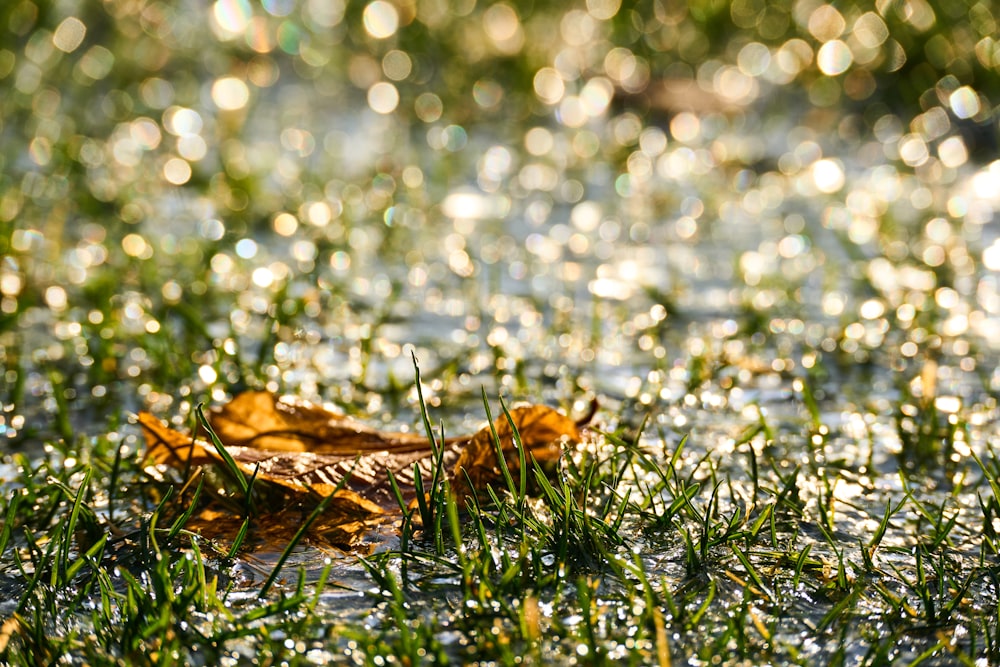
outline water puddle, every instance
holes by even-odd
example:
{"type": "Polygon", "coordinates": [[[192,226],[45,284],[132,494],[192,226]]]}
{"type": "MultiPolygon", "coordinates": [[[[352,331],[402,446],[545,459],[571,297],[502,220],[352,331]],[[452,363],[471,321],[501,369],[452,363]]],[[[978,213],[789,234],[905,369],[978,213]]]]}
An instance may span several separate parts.
{"type": "Polygon", "coordinates": [[[215,2],[209,7],[144,3],[51,17],[27,0],[1,12],[12,40],[0,49],[0,79],[9,90],[0,127],[0,336],[0,490],[5,495],[0,619],[27,618],[35,599],[78,610],[72,621],[0,629],[0,645],[62,636],[85,663],[116,639],[86,641],[100,612],[124,625],[177,599],[178,632],[144,629],[196,664],[229,664],[287,656],[310,663],[468,660],[588,662],[606,660],[761,663],[997,660],[998,396],[1000,389],[1000,164],[990,82],[996,71],[995,18],[982,2],[954,16],[917,0],[891,10],[801,2],[790,9],[735,2],[714,19],[713,8],[594,1],[568,8],[506,3],[215,2]],[[165,556],[148,536],[170,473],[144,467],[134,414],[147,410],[184,430],[199,404],[217,405],[248,388],[332,403],[376,429],[422,434],[413,358],[423,368],[425,406],[448,435],[476,432],[485,421],[481,395],[551,405],[576,415],[598,400],[597,428],[609,435],[563,457],[549,497],[505,505],[479,524],[463,513],[458,541],[404,540],[398,522],[378,526],[350,551],[307,538],[289,554],[271,596],[256,597],[282,558],[291,529],[259,530],[243,552],[226,553],[243,520],[205,519],[173,532],[165,556]],[[202,595],[214,577],[225,596],[218,610],[202,595]],[[113,576],[87,559],[110,558],[113,576]]]}

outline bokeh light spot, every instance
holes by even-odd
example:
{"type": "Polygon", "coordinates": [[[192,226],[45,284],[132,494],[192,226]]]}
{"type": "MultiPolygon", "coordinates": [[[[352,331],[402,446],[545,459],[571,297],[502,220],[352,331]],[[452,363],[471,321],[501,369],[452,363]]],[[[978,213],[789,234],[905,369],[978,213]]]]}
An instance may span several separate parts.
{"type": "Polygon", "coordinates": [[[963,140],[960,136],[953,136],[942,141],[937,150],[942,163],[947,167],[952,168],[956,168],[966,163],[968,159],[968,152],[965,144],[963,140]]]}
{"type": "Polygon", "coordinates": [[[201,130],[203,126],[203,121],[199,113],[192,109],[177,107],[170,107],[163,113],[163,123],[166,130],[172,134],[179,136],[198,134],[201,130]]]}
{"type": "Polygon", "coordinates": [[[831,159],[821,159],[813,163],[811,170],[811,177],[817,189],[824,193],[833,193],[838,191],[845,185],[845,175],[843,169],[839,161],[831,159]]]}
{"type": "Polygon", "coordinates": [[[259,267],[252,272],[252,282],[259,287],[266,288],[271,286],[275,281],[275,277],[270,269],[266,267],[259,267]]]}
{"type": "Polygon", "coordinates": [[[186,160],[179,158],[171,158],[164,163],[163,170],[164,178],[170,183],[174,185],[182,185],[188,182],[192,175],[192,170],[190,165],[186,160]]]}
{"type": "Polygon", "coordinates": [[[143,150],[152,150],[159,146],[162,138],[159,127],[153,120],[144,117],[137,119],[130,124],[129,131],[132,138],[143,150]]]}
{"type": "Polygon", "coordinates": [[[45,299],[46,303],[52,310],[59,311],[66,309],[68,305],[68,296],[66,290],[60,286],[49,286],[45,291],[45,299]]]}
{"type": "Polygon", "coordinates": [[[296,55],[300,53],[302,44],[303,37],[302,30],[294,23],[290,21],[283,21],[278,29],[277,36],[277,43],[282,51],[291,55],[296,55]]]}
{"type": "Polygon", "coordinates": [[[786,42],[781,46],[776,55],[776,61],[779,68],[784,72],[792,77],[796,76],[812,62],[813,55],[813,50],[811,46],[803,40],[795,38],[786,42]]]}
{"type": "Polygon", "coordinates": [[[399,17],[398,12],[394,5],[384,0],[376,0],[365,7],[363,14],[363,23],[368,34],[377,39],[385,39],[395,34],[399,25],[399,17]]]}
{"type": "Polygon", "coordinates": [[[500,52],[511,55],[518,52],[523,44],[523,33],[517,13],[510,5],[502,2],[491,5],[483,14],[483,23],[486,34],[500,52]]]}
{"type": "Polygon", "coordinates": [[[71,16],[63,20],[55,30],[52,40],[54,45],[60,50],[64,52],[69,53],[77,49],[82,43],[85,37],[87,29],[84,23],[77,18],[71,16]]]}
{"type": "Polygon", "coordinates": [[[970,86],[962,86],[949,95],[949,104],[956,116],[963,119],[971,118],[977,115],[981,109],[979,98],[976,92],[970,86]]]}
{"type": "Polygon", "coordinates": [[[540,156],[550,152],[554,146],[554,139],[552,133],[547,129],[540,127],[536,127],[529,130],[525,136],[525,146],[529,153],[533,155],[540,156]]]}
{"type": "Polygon", "coordinates": [[[326,202],[321,201],[319,202],[311,202],[304,206],[305,218],[312,225],[319,227],[324,227],[330,223],[334,217],[334,212],[330,205],[326,202]]]}
{"type": "Polygon", "coordinates": [[[152,256],[152,248],[141,235],[133,233],[127,235],[122,239],[121,244],[124,251],[129,256],[140,259],[147,259],[152,256]]]}
{"type": "Polygon", "coordinates": [[[808,17],[808,31],[820,42],[828,42],[837,38],[842,35],[846,27],[846,22],[840,12],[830,4],[821,4],[808,17]]]}
{"type": "Polygon", "coordinates": [[[298,227],[298,220],[291,213],[283,212],[276,215],[272,223],[273,228],[277,234],[287,237],[292,236],[296,231],[298,227]]]}
{"type": "Polygon", "coordinates": [[[607,20],[613,18],[619,11],[621,4],[621,0],[587,0],[586,4],[589,14],[598,20],[607,20]]]}
{"type": "Polygon", "coordinates": [[[115,56],[110,50],[100,45],[94,45],[86,51],[80,59],[77,66],[79,70],[84,76],[96,81],[103,79],[111,72],[115,61],[115,56]]]}
{"type": "Polygon", "coordinates": [[[607,110],[613,98],[614,92],[614,86],[609,80],[603,77],[595,77],[587,82],[581,92],[579,97],[585,113],[589,116],[593,118],[600,116],[607,110]]]}
{"type": "Polygon", "coordinates": [[[215,81],[212,87],[211,92],[212,99],[216,106],[225,111],[233,111],[241,109],[246,106],[249,100],[249,90],[246,84],[240,79],[233,77],[223,77],[215,81]]]}
{"type": "Polygon", "coordinates": [[[294,0],[262,0],[262,5],[267,12],[274,16],[284,17],[289,15],[294,10],[296,3],[294,0]]]}
{"type": "Polygon", "coordinates": [[[480,107],[488,109],[496,106],[503,99],[504,91],[503,87],[493,80],[477,80],[473,87],[473,98],[480,107]]]}
{"type": "Polygon", "coordinates": [[[410,57],[406,52],[398,50],[391,50],[382,58],[382,67],[383,71],[388,78],[397,81],[401,81],[407,78],[412,71],[412,61],[410,57]]]}
{"type": "Polygon", "coordinates": [[[240,240],[236,243],[235,248],[236,254],[243,259],[253,259],[258,254],[258,244],[252,239],[245,238],[240,240]]]}
{"type": "Polygon", "coordinates": [[[566,91],[564,82],[558,71],[550,67],[543,67],[536,72],[533,83],[534,89],[536,94],[541,100],[547,104],[553,105],[558,104],[563,97],[566,91]]]}
{"type": "Polygon", "coordinates": [[[929,151],[926,143],[920,136],[913,134],[907,134],[900,139],[899,146],[899,154],[901,159],[908,165],[912,167],[916,167],[925,163],[929,156],[929,151]]]}
{"type": "Polygon", "coordinates": [[[208,364],[199,366],[198,372],[199,378],[206,384],[213,384],[218,378],[218,373],[208,364]]]}
{"type": "Polygon", "coordinates": [[[771,56],[770,51],[766,45],[758,42],[751,42],[742,47],[737,57],[737,62],[740,70],[744,75],[755,77],[762,75],[767,69],[771,61],[771,56]]]}
{"type": "Polygon", "coordinates": [[[983,264],[989,271],[1000,272],[1000,239],[997,239],[982,252],[982,258],[983,264]]]}
{"type": "Polygon", "coordinates": [[[875,49],[882,45],[889,36],[888,28],[882,18],[877,14],[873,12],[867,12],[858,18],[854,25],[853,34],[860,44],[870,49],[875,49]]]}
{"type": "Polygon", "coordinates": [[[820,70],[828,76],[835,76],[843,73],[850,67],[853,61],[853,56],[847,44],[840,40],[832,40],[827,42],[821,47],[817,53],[817,64],[820,70]]]}
{"type": "Polygon", "coordinates": [[[587,111],[582,101],[578,96],[572,95],[566,97],[560,102],[557,117],[562,124],[568,127],[574,128],[581,127],[588,121],[588,116],[587,111]]]}
{"type": "Polygon", "coordinates": [[[218,25],[226,32],[234,35],[243,32],[248,25],[252,16],[252,9],[248,0],[217,0],[213,7],[213,16],[218,25]]]}
{"type": "Polygon", "coordinates": [[[369,107],[374,111],[381,114],[388,114],[392,112],[397,108],[399,101],[399,94],[396,88],[393,84],[386,82],[378,82],[370,87],[367,94],[367,99],[369,107]]]}
{"type": "Polygon", "coordinates": [[[701,123],[698,117],[694,113],[688,112],[683,112],[676,115],[670,122],[670,132],[673,137],[679,141],[685,143],[690,143],[695,141],[701,133],[701,123]]]}
{"type": "Polygon", "coordinates": [[[200,135],[187,135],[178,138],[177,143],[177,149],[180,156],[189,161],[198,161],[202,159],[207,155],[208,149],[207,143],[200,135]]]}
{"type": "Polygon", "coordinates": [[[51,143],[46,137],[36,137],[29,143],[29,154],[33,162],[39,166],[44,166],[48,165],[52,157],[52,148],[51,143]]]}
{"type": "Polygon", "coordinates": [[[419,95],[415,101],[414,106],[414,110],[418,118],[425,123],[432,123],[440,119],[443,113],[443,104],[441,99],[436,94],[427,92],[419,95]]]}

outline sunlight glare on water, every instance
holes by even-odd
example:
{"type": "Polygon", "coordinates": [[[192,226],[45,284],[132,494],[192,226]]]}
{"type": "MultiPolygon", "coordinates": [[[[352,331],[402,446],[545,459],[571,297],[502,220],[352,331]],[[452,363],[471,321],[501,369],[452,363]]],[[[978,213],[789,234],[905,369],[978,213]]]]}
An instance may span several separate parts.
{"type": "Polygon", "coordinates": [[[390,37],[396,32],[399,22],[398,12],[393,4],[384,0],[375,0],[364,7],[363,20],[365,28],[370,35],[377,39],[385,39],[390,37]]]}
{"type": "MultiPolygon", "coordinates": [[[[622,530],[656,584],[696,610],[708,597],[684,592],[704,579],[730,612],[742,605],[766,630],[783,611],[729,585],[752,575],[723,540],[704,549],[705,565],[689,566],[687,544],[717,516],[733,520],[750,564],[793,591],[790,616],[815,626],[866,577],[884,588],[866,588],[842,637],[878,634],[910,632],[915,553],[982,574],[996,518],[979,463],[996,440],[1000,309],[1000,163],[997,159],[995,11],[982,2],[946,11],[921,0],[868,7],[850,3],[656,3],[646,12],[614,0],[588,0],[572,4],[218,0],[200,7],[126,3],[106,11],[20,2],[5,14],[0,80],[8,89],[0,155],[0,258],[0,439],[11,442],[55,429],[103,429],[96,416],[152,408],[183,420],[197,403],[253,386],[336,402],[374,421],[416,429],[412,352],[422,365],[432,419],[471,430],[482,420],[480,392],[585,410],[597,396],[599,427],[616,436],[571,453],[575,465],[641,452],[673,474],[632,460],[593,493],[636,504],[622,530]],[[698,507],[716,489],[701,525],[666,514],[698,507]],[[897,508],[879,545],[872,542],[887,507],[897,508]],[[921,541],[954,518],[947,540],[921,541]],[[796,588],[784,577],[805,550],[796,588]]],[[[539,615],[567,633],[556,657],[585,663],[594,649],[577,635],[591,618],[539,599],[539,615]]],[[[614,619],[655,630],[656,619],[600,590],[593,599],[614,619]]],[[[628,637],[600,648],[622,659],[656,649],[655,637],[628,637]]],[[[438,600],[449,624],[443,643],[456,652],[472,641],[438,600]]],[[[339,654],[281,637],[285,649],[316,661],[339,654]]],[[[452,595],[464,582],[454,572],[433,571],[426,581],[452,595]]],[[[839,649],[809,635],[802,654],[821,662],[839,649]]],[[[490,554],[496,566],[520,555],[503,544],[490,554]]],[[[361,570],[342,573],[358,591],[372,584],[361,570]]],[[[384,606],[362,611],[375,627],[390,616],[384,606]]],[[[726,624],[722,614],[705,620],[702,637],[726,624]]],[[[323,597],[330,610],[368,604],[323,597]]],[[[508,600],[474,605],[497,615],[508,600]]],[[[610,622],[594,617],[597,634],[610,634],[610,622]]],[[[563,568],[550,550],[542,565],[563,568]]],[[[986,607],[996,594],[972,593],[986,607]]]]}
{"type": "Polygon", "coordinates": [[[217,0],[213,5],[212,15],[220,28],[227,33],[234,36],[244,31],[249,23],[252,15],[252,9],[248,0],[217,0]]]}

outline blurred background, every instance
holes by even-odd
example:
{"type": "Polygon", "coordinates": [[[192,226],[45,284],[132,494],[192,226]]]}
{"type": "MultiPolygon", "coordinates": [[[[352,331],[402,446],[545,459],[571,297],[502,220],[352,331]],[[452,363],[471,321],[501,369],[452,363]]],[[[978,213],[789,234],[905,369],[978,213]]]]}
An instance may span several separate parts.
{"type": "Polygon", "coordinates": [[[422,364],[432,406],[478,401],[479,388],[565,404],[595,393],[624,404],[677,406],[675,425],[684,426],[683,407],[741,407],[786,387],[783,378],[813,374],[825,395],[848,394],[860,372],[868,397],[897,389],[993,405],[1000,380],[995,361],[1000,337],[998,104],[1000,76],[997,6],[992,0],[839,2],[738,0],[545,2],[269,0],[103,0],[8,0],[0,6],[0,435],[13,442],[100,424],[146,406],[170,415],[249,386],[329,399],[390,421],[398,399],[412,401],[412,348],[422,364]],[[924,371],[929,358],[936,364],[933,390],[924,371]]]}

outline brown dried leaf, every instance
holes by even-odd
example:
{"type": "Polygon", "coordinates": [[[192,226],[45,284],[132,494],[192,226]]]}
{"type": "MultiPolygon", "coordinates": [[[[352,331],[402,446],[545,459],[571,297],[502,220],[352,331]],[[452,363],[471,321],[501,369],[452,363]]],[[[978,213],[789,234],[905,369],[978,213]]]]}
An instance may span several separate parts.
{"type": "Polygon", "coordinates": [[[0,627],[0,654],[6,651],[9,642],[15,633],[22,634],[24,629],[18,616],[14,615],[6,619],[0,627]]]}
{"type": "MultiPolygon", "coordinates": [[[[516,407],[510,411],[511,418],[519,433],[529,467],[532,457],[546,470],[554,469],[562,454],[565,445],[579,442],[581,438],[577,424],[573,420],[552,408],[542,405],[516,407]]],[[[476,433],[459,455],[453,474],[453,485],[459,495],[470,492],[463,470],[477,491],[499,479],[501,475],[492,430],[487,426],[476,433]]],[[[515,448],[510,420],[502,414],[493,422],[510,472],[516,479],[520,473],[519,457],[515,448]]]]}
{"type": "MultiPolygon", "coordinates": [[[[272,484],[305,501],[311,495],[322,497],[333,496],[320,520],[311,529],[311,534],[321,534],[329,543],[352,547],[388,516],[387,512],[398,508],[398,504],[388,485],[388,478],[383,469],[375,468],[390,462],[403,467],[410,458],[426,459],[426,454],[392,455],[386,452],[355,456],[324,455],[307,452],[286,452],[227,446],[226,450],[242,473],[248,476],[255,475],[258,481],[272,484]],[[348,478],[340,489],[336,487],[344,477],[348,478]]],[[[223,463],[221,457],[209,442],[172,430],[147,412],[138,416],[147,438],[147,450],[152,460],[179,468],[223,463]]],[[[257,519],[254,530],[257,538],[274,544],[289,540],[304,516],[290,523],[287,512],[296,512],[289,506],[274,506],[257,519]]],[[[227,520],[213,515],[214,510],[207,508],[191,521],[190,527],[209,538],[226,537],[230,539],[235,535],[241,522],[235,515],[226,514],[227,520]]],[[[400,471],[412,477],[412,466],[410,472],[400,471]]]]}
{"type": "MultiPolygon", "coordinates": [[[[407,502],[414,497],[413,464],[417,462],[424,476],[429,474],[431,463],[430,451],[400,452],[384,450],[352,455],[317,454],[312,452],[281,452],[243,447],[226,447],[226,449],[243,472],[249,475],[257,470],[257,479],[278,485],[292,492],[303,492],[309,489],[323,496],[331,494],[344,479],[342,494],[350,493],[359,505],[368,504],[390,511],[398,509],[398,503],[391,489],[387,470],[392,470],[407,502]]],[[[457,451],[448,450],[446,460],[457,458],[457,451]]]]}
{"type": "MultiPolygon", "coordinates": [[[[395,450],[391,449],[351,451],[341,454],[272,450],[226,444],[226,449],[241,471],[248,476],[256,474],[258,480],[274,484],[294,493],[314,492],[324,497],[332,493],[345,480],[334,505],[341,506],[351,504],[370,513],[397,510],[398,503],[391,489],[387,470],[392,470],[407,503],[415,497],[413,473],[414,462],[419,465],[422,475],[430,475],[432,460],[430,446],[425,442],[423,449],[416,449],[408,443],[395,450]]],[[[148,454],[157,463],[165,463],[177,468],[222,463],[221,457],[209,442],[174,431],[148,413],[141,413],[138,418],[146,436],[148,454]]],[[[451,464],[457,459],[458,451],[453,444],[445,450],[445,462],[451,464]]]]}
{"type": "Polygon", "coordinates": [[[381,451],[405,452],[412,451],[431,451],[427,438],[421,434],[384,432],[361,423],[345,415],[336,413],[307,401],[287,396],[278,397],[268,392],[256,392],[251,391],[239,395],[223,407],[212,410],[210,420],[212,427],[227,446],[242,446],[265,450],[347,455],[353,456],[359,453],[381,451]]]}
{"type": "MultiPolygon", "coordinates": [[[[427,489],[433,472],[433,456],[427,438],[415,434],[383,432],[313,404],[293,398],[278,398],[266,392],[247,392],[210,414],[211,425],[241,472],[294,494],[335,495],[320,523],[325,534],[339,535],[338,543],[351,543],[399,508],[386,471],[393,474],[407,504],[415,500],[414,464],[427,489]]],[[[566,444],[580,441],[578,424],[550,407],[536,405],[513,408],[510,413],[527,453],[547,469],[554,469],[566,444]]],[[[452,470],[452,485],[459,494],[469,493],[463,468],[477,492],[501,477],[491,430],[488,425],[474,435],[447,440],[444,453],[444,470],[452,470]]],[[[138,419],[145,433],[149,456],[156,462],[180,468],[223,463],[219,454],[209,441],[175,431],[150,414],[142,412],[138,419]]],[[[511,473],[519,476],[519,459],[513,441],[513,431],[505,415],[494,422],[511,473]]],[[[272,517],[280,516],[286,508],[273,508],[272,517]]]]}
{"type": "Polygon", "coordinates": [[[201,465],[220,461],[218,455],[210,446],[203,443],[196,444],[191,436],[179,432],[167,426],[152,414],[143,412],[138,415],[139,423],[143,430],[146,440],[148,457],[158,464],[166,464],[183,469],[188,465],[201,465]]]}

